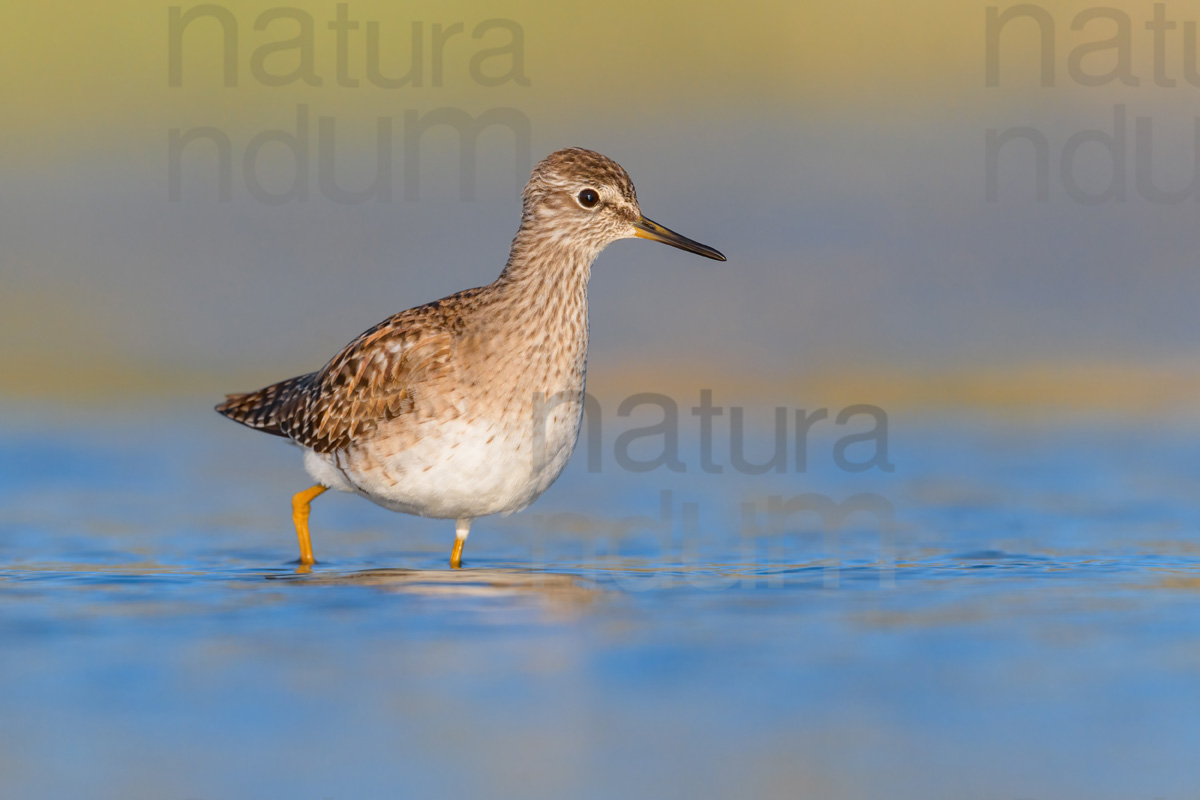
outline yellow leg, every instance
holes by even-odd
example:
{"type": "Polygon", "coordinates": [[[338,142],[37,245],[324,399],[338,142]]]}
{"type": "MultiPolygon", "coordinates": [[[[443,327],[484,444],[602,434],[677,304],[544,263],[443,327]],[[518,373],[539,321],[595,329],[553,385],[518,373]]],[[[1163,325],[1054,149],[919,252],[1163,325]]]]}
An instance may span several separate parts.
{"type": "Polygon", "coordinates": [[[315,485],[310,488],[294,495],[292,499],[293,519],[296,529],[301,554],[300,559],[301,566],[308,566],[315,563],[308,526],[308,519],[310,511],[310,502],[319,495],[326,491],[327,487],[315,485]]]}
{"type": "Polygon", "coordinates": [[[461,557],[465,541],[468,535],[471,519],[456,520],[456,538],[450,561],[450,565],[452,569],[461,569],[461,557]]]}

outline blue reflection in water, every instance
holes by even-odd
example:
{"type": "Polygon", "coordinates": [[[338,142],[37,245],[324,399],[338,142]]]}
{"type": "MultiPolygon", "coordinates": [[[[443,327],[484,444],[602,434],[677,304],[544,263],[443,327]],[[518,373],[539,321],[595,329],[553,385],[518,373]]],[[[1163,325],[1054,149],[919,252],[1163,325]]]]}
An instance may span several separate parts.
{"type": "Polygon", "coordinates": [[[318,569],[298,576],[287,499],[304,481],[295,451],[189,410],[141,418],[104,413],[85,419],[21,414],[0,440],[0,794],[13,797],[214,798],[278,796],[347,798],[459,793],[512,797],[737,796],[1150,798],[1190,796],[1198,780],[1200,677],[1196,468],[1200,439],[1192,429],[1102,423],[999,423],[971,417],[892,423],[891,472],[843,472],[830,457],[832,439],[813,439],[808,470],[754,475],[699,470],[694,440],[681,444],[687,472],[630,472],[616,466],[610,438],[600,473],[589,473],[583,453],[543,499],[521,515],[477,523],[461,575],[445,570],[452,528],[445,522],[396,516],[352,497],[326,497],[313,506],[318,569]],[[895,527],[884,537],[870,514],[852,515],[831,539],[815,515],[794,514],[772,527],[769,506],[804,493],[842,502],[857,494],[875,494],[895,507],[895,527]]]}

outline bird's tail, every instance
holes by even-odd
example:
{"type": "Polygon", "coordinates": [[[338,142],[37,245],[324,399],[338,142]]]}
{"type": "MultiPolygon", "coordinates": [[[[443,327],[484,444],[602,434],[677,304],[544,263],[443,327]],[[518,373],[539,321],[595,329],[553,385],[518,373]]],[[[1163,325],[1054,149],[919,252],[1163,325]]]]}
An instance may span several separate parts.
{"type": "Polygon", "coordinates": [[[224,402],[215,407],[216,411],[226,417],[249,427],[279,436],[288,436],[281,426],[287,419],[296,399],[308,389],[316,373],[312,373],[280,382],[251,393],[229,394],[224,402]]]}

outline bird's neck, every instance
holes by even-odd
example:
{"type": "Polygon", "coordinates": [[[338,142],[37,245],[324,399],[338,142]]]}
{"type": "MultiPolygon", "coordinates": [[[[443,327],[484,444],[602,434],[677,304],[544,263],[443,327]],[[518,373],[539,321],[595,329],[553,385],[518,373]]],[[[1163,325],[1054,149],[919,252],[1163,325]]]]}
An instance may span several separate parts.
{"type": "Polygon", "coordinates": [[[518,333],[516,346],[508,336],[495,338],[500,350],[496,363],[512,362],[521,365],[522,385],[529,382],[534,391],[554,393],[566,390],[582,390],[584,378],[588,340],[587,286],[592,262],[598,253],[565,243],[563,239],[542,235],[523,224],[514,240],[507,266],[488,292],[495,311],[490,318],[502,320],[509,333],[518,333]]]}
{"type": "Polygon", "coordinates": [[[585,295],[592,264],[600,251],[584,243],[574,241],[562,232],[546,226],[538,225],[526,216],[513,241],[507,263],[496,283],[504,291],[526,296],[547,298],[580,293],[585,295]]]}

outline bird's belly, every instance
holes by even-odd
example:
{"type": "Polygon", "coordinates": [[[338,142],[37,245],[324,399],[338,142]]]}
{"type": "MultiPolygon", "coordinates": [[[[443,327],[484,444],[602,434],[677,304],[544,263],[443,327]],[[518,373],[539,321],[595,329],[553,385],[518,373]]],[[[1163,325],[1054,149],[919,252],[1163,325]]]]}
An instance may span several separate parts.
{"type": "Polygon", "coordinates": [[[381,436],[331,457],[351,489],[376,503],[396,511],[430,517],[460,519],[517,511],[529,505],[553,483],[565,466],[573,450],[579,427],[579,417],[568,415],[547,423],[545,435],[535,438],[530,430],[505,430],[499,424],[484,420],[465,421],[457,419],[423,426],[418,436],[381,436]]]}

